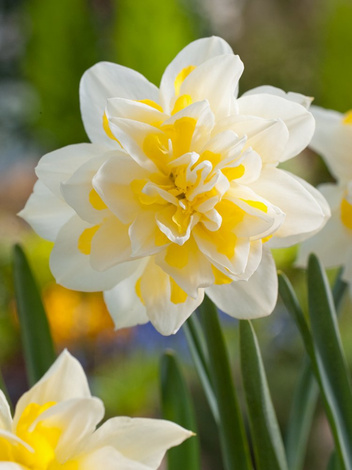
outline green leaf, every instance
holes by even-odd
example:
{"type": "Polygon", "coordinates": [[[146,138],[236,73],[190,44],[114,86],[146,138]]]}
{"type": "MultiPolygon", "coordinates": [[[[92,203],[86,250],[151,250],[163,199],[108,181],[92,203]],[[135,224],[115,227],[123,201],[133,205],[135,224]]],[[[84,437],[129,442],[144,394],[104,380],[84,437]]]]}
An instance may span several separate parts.
{"type": "MultiPolygon", "coordinates": [[[[292,470],[301,470],[303,467],[311,426],[319,393],[318,385],[310,364],[306,358],[303,364],[295,391],[288,424],[286,438],[286,451],[289,469],[292,470]]],[[[284,275],[279,276],[280,288],[280,293],[288,309],[295,312],[294,317],[301,325],[301,332],[303,329],[306,341],[309,345],[314,364],[316,364],[315,355],[311,335],[299,304],[292,287],[288,280],[284,275]]],[[[336,279],[333,292],[336,309],[339,307],[347,286],[345,282],[341,279],[341,270],[336,279]]]]}
{"type": "Polygon", "coordinates": [[[295,391],[288,424],[286,438],[286,452],[289,470],[301,470],[303,467],[312,422],[319,392],[318,385],[312,371],[310,363],[306,360],[301,370],[298,382],[295,391]]]}
{"type": "Polygon", "coordinates": [[[278,277],[279,281],[279,292],[282,299],[288,311],[293,318],[300,332],[306,348],[308,354],[311,361],[312,367],[315,367],[315,357],[313,345],[310,330],[300,305],[293,288],[289,280],[284,274],[280,273],[278,277]]]}
{"type": "Polygon", "coordinates": [[[53,363],[55,359],[55,353],[47,318],[41,299],[39,291],[25,255],[21,247],[17,244],[14,248],[14,281],[17,306],[21,330],[21,334],[29,384],[32,385],[38,381],[53,363]]]}
{"type": "Polygon", "coordinates": [[[250,321],[240,320],[240,338],[241,368],[248,411],[251,434],[255,456],[256,468],[259,470],[288,470],[285,453],[279,428],[272,402],[259,347],[254,330],[250,321]]]}
{"type": "Polygon", "coordinates": [[[335,450],[331,454],[327,468],[327,470],[343,470],[343,468],[340,463],[338,455],[335,450]]]}
{"type": "Polygon", "coordinates": [[[204,336],[195,313],[189,317],[186,323],[184,323],[183,328],[194,363],[210,408],[216,422],[219,423],[219,414],[218,407],[211,382],[210,374],[206,360],[207,351],[204,342],[204,336]]]}
{"type": "MultiPolygon", "coordinates": [[[[173,352],[168,352],[163,355],[161,362],[161,385],[162,407],[163,417],[180,425],[194,432],[196,431],[196,423],[194,410],[192,400],[188,390],[177,360],[173,352]]],[[[200,459],[199,440],[196,438],[190,438],[180,445],[168,451],[168,470],[177,470],[181,469],[200,470],[200,459]]]]}
{"type": "Polygon", "coordinates": [[[215,306],[207,296],[203,302],[199,309],[201,321],[208,352],[208,364],[214,391],[218,405],[220,421],[219,426],[219,431],[224,465],[227,470],[239,469],[244,470],[248,470],[252,468],[249,455],[248,444],[245,433],[242,416],[240,412],[238,401],[231,374],[229,359],[215,306]]]}
{"type": "Polygon", "coordinates": [[[352,429],[352,390],[341,341],[333,299],[326,275],[319,261],[315,256],[311,255],[309,259],[308,274],[309,313],[310,317],[312,334],[321,390],[324,400],[325,408],[335,440],[336,449],[344,469],[352,469],[352,447],[351,443],[352,429]]]}

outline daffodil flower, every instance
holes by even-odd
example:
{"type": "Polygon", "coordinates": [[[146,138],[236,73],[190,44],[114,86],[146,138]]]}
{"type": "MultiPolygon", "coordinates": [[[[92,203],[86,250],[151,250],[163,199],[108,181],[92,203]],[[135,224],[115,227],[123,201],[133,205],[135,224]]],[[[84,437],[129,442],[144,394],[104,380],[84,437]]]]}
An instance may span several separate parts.
{"type": "Polygon", "coordinates": [[[0,470],[94,470],[102,468],[106,470],[150,470],[158,468],[167,449],[179,444],[192,435],[192,433],[169,421],[153,419],[120,417],[112,418],[96,429],[104,414],[104,407],[100,399],[91,396],[85,374],[79,362],[65,350],[40,381],[21,397],[17,404],[13,419],[4,394],[0,390],[0,470]]]}
{"type": "Polygon", "coordinates": [[[335,111],[313,106],[312,111],[316,121],[316,130],[310,145],[313,150],[322,156],[328,168],[335,179],[336,183],[325,183],[318,187],[329,203],[331,208],[331,218],[323,229],[314,237],[302,244],[299,254],[297,265],[305,266],[308,254],[312,252],[317,254],[325,266],[329,268],[343,266],[342,278],[352,287],[352,152],[352,110],[344,114],[335,111]]]}
{"type": "Polygon", "coordinates": [[[272,87],[260,87],[237,98],[238,82],[244,66],[224,40],[213,37],[195,41],[182,50],[165,70],[159,89],[134,70],[106,62],[95,65],[84,74],[80,87],[81,108],[84,125],[92,143],[70,146],[43,156],[36,170],[39,179],[27,204],[21,214],[41,236],[55,242],[51,257],[50,265],[57,282],[69,288],[86,291],[105,290],[105,300],[118,329],[150,321],[163,334],[173,334],[202,301],[205,292],[225,313],[238,318],[254,318],[272,313],[277,297],[276,270],[269,248],[287,246],[306,238],[325,223],[330,210],[319,192],[302,180],[277,167],[280,163],[296,155],[309,143],[314,130],[314,120],[307,108],[311,100],[299,94],[287,93],[272,87]]]}

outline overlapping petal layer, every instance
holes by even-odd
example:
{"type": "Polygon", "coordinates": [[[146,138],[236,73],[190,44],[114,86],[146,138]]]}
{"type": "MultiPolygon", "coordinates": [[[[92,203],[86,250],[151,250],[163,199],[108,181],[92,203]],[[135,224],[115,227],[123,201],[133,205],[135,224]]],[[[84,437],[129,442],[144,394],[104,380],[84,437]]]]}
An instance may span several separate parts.
{"type": "Polygon", "coordinates": [[[96,429],[104,414],[104,407],[100,400],[91,396],[85,374],[79,363],[65,350],[49,370],[37,384],[20,398],[16,408],[13,421],[4,395],[0,390],[0,467],[6,470],[15,469],[66,470],[83,470],[101,468],[112,470],[148,470],[157,469],[167,449],[180,443],[193,434],[170,421],[122,417],[109,419],[100,428],[96,429]]]}
{"type": "Polygon", "coordinates": [[[159,90],[138,73],[114,64],[100,63],[88,70],[83,76],[80,89],[83,121],[92,143],[68,147],[43,157],[37,168],[39,182],[21,215],[43,236],[56,241],[51,258],[51,268],[58,282],[70,288],[82,290],[104,290],[106,302],[118,328],[151,321],[162,334],[174,333],[201,302],[206,292],[226,313],[239,318],[252,318],[269,314],[274,308],[277,292],[275,268],[268,247],[288,245],[308,237],[325,223],[330,211],[320,194],[303,181],[278,168],[278,164],[300,152],[310,141],[314,128],[314,120],[307,108],[309,100],[297,94],[288,94],[271,87],[259,88],[237,99],[238,82],[244,65],[223,39],[214,37],[196,41],[185,48],[166,69],[159,90]],[[53,217],[41,197],[51,191],[48,200],[58,212],[57,220],[50,226],[53,217]]]}
{"type": "Polygon", "coordinates": [[[306,263],[309,253],[313,252],[317,254],[326,267],[344,267],[342,278],[352,287],[352,157],[351,153],[352,143],[352,111],[345,114],[313,106],[312,111],[316,120],[316,130],[310,145],[312,149],[322,156],[327,166],[336,180],[336,183],[321,184],[318,188],[329,203],[331,210],[331,218],[326,225],[317,235],[303,243],[300,249],[297,264],[303,267],[306,263]]]}

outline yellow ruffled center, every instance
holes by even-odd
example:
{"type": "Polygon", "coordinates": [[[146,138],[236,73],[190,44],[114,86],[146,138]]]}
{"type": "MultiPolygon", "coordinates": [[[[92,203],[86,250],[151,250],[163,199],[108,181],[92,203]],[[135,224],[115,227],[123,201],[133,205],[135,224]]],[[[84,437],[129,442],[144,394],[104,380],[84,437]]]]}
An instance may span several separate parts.
{"type": "Polygon", "coordinates": [[[0,461],[4,461],[16,463],[20,465],[27,470],[77,470],[78,466],[76,462],[69,462],[61,464],[57,461],[56,454],[56,450],[57,444],[62,432],[59,428],[46,426],[40,419],[40,415],[50,408],[55,405],[55,402],[49,402],[43,405],[32,403],[25,408],[18,422],[15,433],[18,440],[4,435],[0,436],[0,461]]]}

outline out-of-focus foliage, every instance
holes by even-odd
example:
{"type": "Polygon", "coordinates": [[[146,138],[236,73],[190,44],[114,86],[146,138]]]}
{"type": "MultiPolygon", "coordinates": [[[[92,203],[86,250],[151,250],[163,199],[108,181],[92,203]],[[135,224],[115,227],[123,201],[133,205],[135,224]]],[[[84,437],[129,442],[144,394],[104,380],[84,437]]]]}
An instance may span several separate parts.
{"type": "Polygon", "coordinates": [[[352,62],[351,58],[352,44],[352,2],[349,0],[336,0],[330,2],[326,17],[321,29],[323,37],[321,49],[321,55],[320,66],[317,72],[321,71],[320,80],[321,91],[319,104],[325,107],[345,112],[352,108],[352,88],[351,84],[352,70],[352,62]]]}
{"type": "Polygon", "coordinates": [[[68,0],[52,1],[31,0],[26,3],[29,39],[24,64],[25,74],[38,92],[40,101],[37,127],[42,138],[59,146],[86,140],[80,116],[78,96],[78,90],[80,77],[85,69],[94,64],[98,60],[97,47],[97,37],[89,10],[89,4],[84,0],[68,0]]]}
{"type": "Polygon", "coordinates": [[[183,5],[177,0],[162,1],[158,0],[139,0],[135,1],[125,0],[114,0],[114,19],[111,30],[111,38],[112,60],[136,70],[143,74],[151,81],[158,85],[163,71],[166,66],[183,47],[196,38],[196,27],[189,12],[185,11],[186,1],[183,5]]]}

